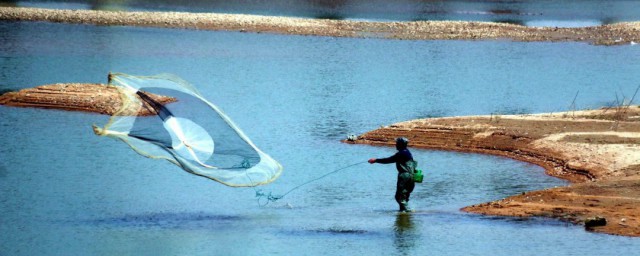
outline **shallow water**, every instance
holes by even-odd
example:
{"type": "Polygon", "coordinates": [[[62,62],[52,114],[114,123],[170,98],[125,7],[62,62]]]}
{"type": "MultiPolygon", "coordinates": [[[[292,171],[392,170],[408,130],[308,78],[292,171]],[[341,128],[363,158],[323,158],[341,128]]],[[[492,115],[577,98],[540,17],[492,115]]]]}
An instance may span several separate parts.
{"type": "Polygon", "coordinates": [[[512,23],[530,26],[555,26],[562,27],[591,26],[626,21],[637,21],[640,10],[640,2],[629,0],[618,0],[614,1],[596,0],[573,1],[567,0],[528,0],[506,1],[482,0],[393,0],[274,0],[270,1],[250,0],[227,1],[221,0],[145,0],[129,1],[61,0],[55,1],[29,0],[27,1],[7,1],[10,5],[21,6],[62,9],[134,10],[176,11],[233,13],[337,19],[378,20],[398,20],[402,21],[425,20],[451,20],[488,21],[512,23]]]}
{"type": "MultiPolygon", "coordinates": [[[[402,255],[406,254],[495,255],[568,255],[633,255],[640,247],[637,239],[589,233],[579,226],[540,219],[495,218],[461,213],[458,208],[532,190],[564,185],[563,181],[546,176],[540,167],[499,157],[413,149],[415,157],[427,172],[426,182],[418,186],[412,196],[413,215],[398,215],[393,198],[395,179],[394,166],[360,164],[293,191],[280,201],[260,207],[252,188],[230,188],[183,171],[168,162],[142,158],[120,142],[93,135],[90,124],[103,124],[108,117],[92,114],[49,110],[0,107],[0,212],[0,255],[74,254],[79,255],[147,254],[158,255],[357,254],[402,255]]],[[[341,144],[339,140],[383,125],[420,117],[501,113],[530,113],[566,110],[578,90],[578,108],[603,106],[624,94],[629,97],[637,87],[640,49],[634,46],[598,47],[580,43],[535,43],[444,41],[397,41],[256,34],[33,23],[4,22],[0,24],[0,90],[17,89],[58,82],[105,82],[108,71],[144,75],[171,72],[193,83],[209,99],[223,109],[259,147],[284,164],[284,174],[272,184],[258,188],[278,195],[325,173],[374,157],[388,156],[395,151],[391,148],[341,144]]]]}

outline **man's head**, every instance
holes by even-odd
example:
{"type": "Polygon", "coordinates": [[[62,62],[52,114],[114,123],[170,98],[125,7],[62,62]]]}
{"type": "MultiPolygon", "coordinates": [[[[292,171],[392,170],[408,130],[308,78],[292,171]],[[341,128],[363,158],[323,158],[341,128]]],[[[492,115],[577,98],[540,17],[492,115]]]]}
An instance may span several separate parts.
{"type": "Polygon", "coordinates": [[[407,138],[403,137],[400,137],[396,139],[396,149],[398,150],[402,150],[407,148],[409,141],[407,138]]]}

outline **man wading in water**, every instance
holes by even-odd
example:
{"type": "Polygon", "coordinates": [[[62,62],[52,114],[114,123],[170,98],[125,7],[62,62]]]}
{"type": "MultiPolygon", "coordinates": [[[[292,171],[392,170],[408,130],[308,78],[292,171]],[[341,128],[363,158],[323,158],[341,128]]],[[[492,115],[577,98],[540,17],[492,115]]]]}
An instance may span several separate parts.
{"type": "Polygon", "coordinates": [[[390,157],[378,159],[372,158],[367,161],[371,164],[376,163],[388,164],[391,163],[396,163],[396,167],[398,172],[398,176],[395,199],[399,205],[399,211],[404,212],[409,212],[413,211],[409,208],[408,203],[410,194],[413,190],[415,185],[413,178],[413,171],[416,167],[416,163],[413,159],[411,152],[408,149],[408,139],[401,137],[396,139],[396,148],[398,152],[390,157]]]}

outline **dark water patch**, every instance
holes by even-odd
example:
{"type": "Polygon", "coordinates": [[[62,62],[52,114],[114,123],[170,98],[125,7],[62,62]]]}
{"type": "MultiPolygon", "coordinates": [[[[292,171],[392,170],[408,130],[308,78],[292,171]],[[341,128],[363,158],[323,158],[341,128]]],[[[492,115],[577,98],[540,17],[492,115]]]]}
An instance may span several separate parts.
{"type": "Polygon", "coordinates": [[[504,107],[500,108],[493,112],[494,115],[513,115],[530,114],[532,111],[530,109],[523,107],[507,106],[509,107],[504,107]]]}
{"type": "Polygon", "coordinates": [[[365,230],[353,229],[344,228],[334,227],[330,227],[332,228],[315,230],[313,232],[319,233],[336,234],[365,234],[369,232],[365,230]]]}
{"type": "Polygon", "coordinates": [[[226,215],[218,215],[200,212],[192,213],[166,213],[150,213],[135,215],[124,215],[126,216],[83,221],[84,224],[103,226],[128,227],[141,228],[149,228],[153,227],[157,228],[178,229],[186,229],[209,228],[224,226],[234,222],[240,221],[244,218],[238,216],[226,215]]]}
{"type": "Polygon", "coordinates": [[[375,210],[374,212],[378,214],[391,215],[408,215],[417,216],[421,215],[436,216],[443,216],[448,218],[452,216],[463,216],[466,214],[455,211],[439,210],[433,209],[435,210],[424,209],[426,210],[420,209],[413,209],[413,211],[409,213],[400,212],[397,210],[375,210]]]}
{"type": "Polygon", "coordinates": [[[530,186],[522,184],[517,184],[509,185],[511,184],[500,185],[496,184],[492,190],[493,190],[500,193],[507,194],[513,193],[514,191],[518,193],[529,191],[531,189],[530,186]]]}
{"type": "Polygon", "coordinates": [[[426,111],[422,113],[421,113],[415,117],[416,119],[429,118],[436,118],[450,116],[450,112],[449,110],[441,109],[433,109],[435,110],[426,111]]]}
{"type": "Polygon", "coordinates": [[[488,11],[493,14],[519,14],[519,12],[515,10],[509,9],[496,9],[488,11]]]}
{"type": "MultiPolygon", "coordinates": [[[[0,88],[0,95],[10,92],[13,92],[18,90],[7,89],[4,89],[0,88]]],[[[3,87],[1,84],[0,87],[3,87]]]]}
{"type": "Polygon", "coordinates": [[[4,178],[8,176],[8,172],[7,168],[1,165],[0,166],[0,178],[4,178]]]}
{"type": "Polygon", "coordinates": [[[285,230],[280,233],[287,235],[296,237],[311,236],[358,236],[356,237],[364,236],[373,236],[378,234],[379,232],[372,231],[368,230],[351,228],[345,227],[331,227],[327,228],[310,229],[296,230],[285,230]]]}
{"type": "Polygon", "coordinates": [[[542,13],[529,12],[525,12],[515,9],[492,9],[488,11],[489,14],[498,15],[508,15],[525,16],[529,16],[542,15],[542,13]]]}
{"type": "Polygon", "coordinates": [[[321,19],[338,20],[344,20],[345,18],[345,17],[339,14],[331,13],[323,13],[316,16],[314,17],[317,19],[321,19]]]}

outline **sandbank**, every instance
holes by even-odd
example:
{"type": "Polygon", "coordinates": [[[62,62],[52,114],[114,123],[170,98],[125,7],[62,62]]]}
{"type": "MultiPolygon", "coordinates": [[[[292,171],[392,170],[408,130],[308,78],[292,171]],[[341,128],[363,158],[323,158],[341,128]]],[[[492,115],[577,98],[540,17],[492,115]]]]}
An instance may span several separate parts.
{"type": "MultiPolygon", "coordinates": [[[[0,96],[0,105],[19,107],[28,107],[90,112],[101,114],[112,115],[116,114],[121,110],[124,99],[122,94],[117,87],[104,84],[72,83],[58,83],[56,84],[44,85],[25,89],[15,92],[6,92],[0,96]]],[[[142,103],[146,105],[142,107],[133,106],[137,112],[130,114],[143,116],[150,115],[155,115],[155,111],[146,103],[142,103]]],[[[170,97],[156,95],[149,93],[148,95],[161,104],[165,104],[176,101],[170,97]]]]}
{"type": "Polygon", "coordinates": [[[342,37],[420,40],[491,40],[502,39],[527,42],[539,41],[556,42],[586,42],[598,45],[615,45],[636,43],[640,42],[640,22],[627,22],[598,26],[575,28],[541,27],[530,27],[512,24],[487,22],[449,21],[426,21],[392,22],[343,20],[317,19],[274,16],[208,13],[166,12],[138,12],[87,10],[66,10],[16,7],[0,7],[0,20],[13,21],[32,21],[119,26],[129,26],[175,28],[221,31],[238,31],[245,32],[342,37]]]}
{"type": "Polygon", "coordinates": [[[629,236],[640,236],[640,160],[640,106],[624,106],[615,108],[530,115],[494,115],[419,119],[390,125],[363,134],[346,143],[377,145],[393,145],[396,137],[403,136],[409,138],[411,147],[498,155],[536,164],[545,168],[547,174],[570,181],[572,185],[536,191],[524,191],[520,194],[495,201],[466,207],[461,210],[468,212],[491,215],[523,217],[550,217],[585,225],[590,231],[629,236]],[[606,224],[589,225],[595,217],[605,218],[606,224]]]}

